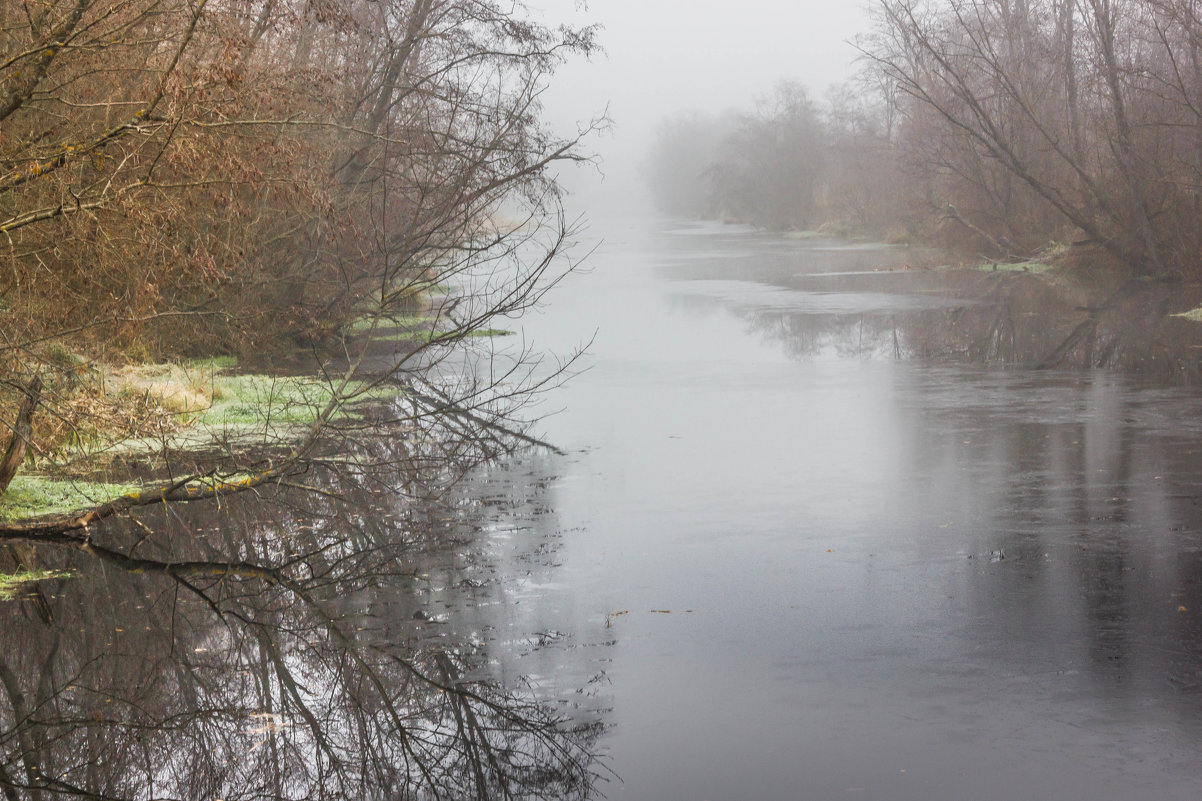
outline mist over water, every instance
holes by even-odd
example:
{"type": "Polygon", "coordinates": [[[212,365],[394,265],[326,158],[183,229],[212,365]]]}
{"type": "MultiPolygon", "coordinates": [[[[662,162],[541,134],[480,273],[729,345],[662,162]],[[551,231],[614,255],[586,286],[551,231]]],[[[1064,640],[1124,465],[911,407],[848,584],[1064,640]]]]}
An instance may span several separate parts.
{"type": "Polygon", "coordinates": [[[541,432],[570,453],[550,462],[545,500],[564,536],[555,574],[533,597],[537,627],[572,632],[563,676],[606,675],[602,697],[612,705],[601,747],[618,776],[605,796],[622,799],[1067,799],[1194,798],[1202,776],[1195,759],[1202,714],[1202,508],[1197,499],[1202,442],[1191,424],[1202,409],[1196,392],[1142,386],[1109,372],[1007,370],[917,359],[909,345],[959,308],[904,281],[905,249],[792,240],[733,226],[628,220],[596,223],[605,238],[586,273],[571,276],[549,306],[525,325],[526,336],[559,351],[597,332],[586,366],[554,399],[564,410],[544,421],[541,432]]]}
{"type": "Polygon", "coordinates": [[[587,60],[571,61],[561,67],[543,97],[547,119],[560,134],[576,130],[580,123],[607,112],[613,124],[608,133],[589,142],[599,159],[598,169],[564,170],[559,176],[575,197],[570,206],[604,216],[631,214],[632,204],[649,208],[645,171],[650,148],[664,119],[693,108],[710,113],[750,109],[756,98],[767,94],[783,79],[800,80],[816,98],[824,98],[830,86],[846,81],[853,75],[858,54],[851,40],[868,30],[868,15],[860,3],[831,3],[818,0],[784,3],[773,0],[754,0],[732,7],[676,1],[649,3],[632,0],[540,0],[533,6],[550,20],[601,25],[600,40],[605,52],[587,60]]]}
{"type": "MultiPolygon", "coordinates": [[[[1,783],[10,797],[487,797],[638,801],[1195,800],[1202,776],[1202,337],[1182,313],[1200,304],[1202,142],[1193,105],[1202,77],[1171,74],[1178,42],[1202,48],[1202,31],[1169,14],[1184,2],[1115,5],[1159,59],[1120,66],[1086,24],[1087,4],[971,2],[979,17],[907,0],[871,5],[936,11],[877,23],[881,82],[863,98],[848,85],[869,16],[859,3],[748,1],[735,5],[624,0],[536,0],[529,12],[551,28],[532,39],[520,6],[499,5],[464,55],[454,48],[470,25],[403,1],[395,8],[439,20],[420,35],[451,47],[435,59],[399,27],[378,29],[374,58],[313,4],[335,65],[364,56],[359,85],[385,87],[371,107],[401,115],[369,138],[386,162],[388,180],[362,182],[389,217],[372,232],[349,205],[332,264],[364,263],[358,245],[380,246],[360,300],[393,297],[367,320],[329,321],[344,353],[360,342],[363,374],[385,380],[292,472],[269,475],[289,444],[264,435],[262,451],[226,473],[205,461],[235,454],[233,433],[181,464],[163,439],[166,468],[220,477],[209,505],[132,492],[129,521],[35,540],[17,531],[13,566],[65,544],[48,572],[0,586],[5,609],[1,783]],[[986,125],[956,105],[922,107],[930,57],[960,54],[966,40],[1006,58],[963,57],[964,82],[1012,112],[1007,125],[986,125]],[[1102,118],[1119,82],[1132,100],[1134,140],[1118,120],[1082,130],[1080,110],[1102,118]],[[601,22],[604,54],[561,23],[601,22]],[[425,169],[395,145],[425,149],[425,138],[441,143],[425,169]],[[560,189],[573,247],[557,251],[560,189]],[[433,68],[396,87],[413,52],[433,68]],[[551,75],[546,62],[542,48],[578,53],[551,75]],[[588,257],[559,283],[539,269],[588,257]],[[425,202],[439,208],[431,228],[413,224],[425,202]],[[1015,164],[996,157],[1016,130],[1015,164]],[[560,147],[579,131],[583,150],[560,147]]],[[[308,44],[292,47],[305,15],[268,3],[280,19],[259,76],[293,60],[296,86],[310,83],[308,44]]],[[[288,288],[295,261],[238,212],[228,220],[285,280],[246,284],[288,288]]],[[[26,222],[90,209],[49,183],[48,201],[17,214],[26,222]]],[[[54,228],[20,255],[47,286],[61,284],[39,255],[60,245],[54,228]]],[[[15,151],[9,191],[42,174],[46,151],[15,151]]],[[[55,131],[63,98],[100,116],[98,103],[33,92],[55,131]]],[[[347,150],[356,179],[330,183],[348,198],[375,158],[347,150]]],[[[308,325],[232,288],[228,296],[288,325],[308,325]]],[[[76,245],[129,239],[89,225],[73,228],[76,245]]],[[[156,216],[125,213],[142,240],[158,241],[156,216]]],[[[217,114],[205,102],[177,130],[207,130],[217,114]]],[[[285,225],[309,254],[307,212],[285,225]]],[[[145,62],[135,57],[122,80],[141,87],[145,62]]],[[[324,305],[299,281],[287,299],[324,305]]],[[[125,176],[126,189],[154,188],[149,174],[125,176]]],[[[150,60],[172,37],[139,41],[150,60]]],[[[212,96],[240,92],[231,71],[212,96]]],[[[479,3],[450,4],[471,21],[479,3]]],[[[74,67],[49,82],[71,87],[74,67]]]]}

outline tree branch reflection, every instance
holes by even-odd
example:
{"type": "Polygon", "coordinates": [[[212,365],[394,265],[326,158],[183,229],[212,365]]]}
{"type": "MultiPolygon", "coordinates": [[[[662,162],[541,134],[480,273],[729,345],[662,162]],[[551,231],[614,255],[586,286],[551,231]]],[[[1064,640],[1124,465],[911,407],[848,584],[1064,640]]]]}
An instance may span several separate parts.
{"type": "Polygon", "coordinates": [[[230,498],[224,504],[150,509],[151,518],[90,533],[86,540],[36,543],[38,565],[58,571],[58,577],[35,584],[45,609],[34,601],[0,604],[5,645],[0,651],[0,788],[8,801],[62,798],[117,799],[397,799],[586,798],[592,794],[599,770],[593,751],[603,721],[595,714],[566,719],[563,709],[528,687],[498,680],[488,638],[458,633],[410,610],[412,578],[424,553],[472,543],[447,537],[456,501],[406,504],[374,486],[384,477],[315,468],[309,478],[328,493],[276,488],[230,498]]]}

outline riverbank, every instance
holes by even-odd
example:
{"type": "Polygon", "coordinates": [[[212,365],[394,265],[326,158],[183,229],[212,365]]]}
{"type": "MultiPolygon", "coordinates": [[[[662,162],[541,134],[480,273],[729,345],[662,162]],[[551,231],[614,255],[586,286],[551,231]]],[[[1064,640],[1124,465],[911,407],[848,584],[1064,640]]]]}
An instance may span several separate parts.
{"type": "MultiPolygon", "coordinates": [[[[330,373],[314,368],[314,351],[283,353],[248,363],[227,355],[165,363],[114,364],[86,358],[57,345],[56,358],[43,376],[53,402],[38,409],[33,419],[31,443],[20,471],[0,497],[0,520],[13,521],[67,513],[97,506],[162,483],[164,465],[191,466],[191,471],[203,474],[205,461],[255,461],[298,442],[324,413],[332,424],[361,416],[368,408],[397,394],[395,386],[375,386],[367,376],[343,383],[340,369],[330,373]],[[327,414],[327,407],[336,399],[340,408],[327,414]]],[[[335,346],[357,349],[370,356],[397,358],[460,333],[447,331],[436,314],[419,313],[403,318],[353,322],[336,339],[335,346]]],[[[510,332],[490,329],[463,333],[465,337],[499,336],[510,332]]],[[[327,346],[322,361],[339,361],[338,348],[327,346]]]]}
{"type": "MultiPolygon", "coordinates": [[[[795,275],[791,282],[807,292],[904,294],[939,299],[944,308],[929,309],[921,315],[875,314],[856,319],[864,331],[871,330],[883,349],[905,358],[1040,369],[1112,370],[1160,384],[1202,386],[1202,280],[1136,278],[1098,249],[1086,246],[1053,246],[1024,260],[990,261],[949,251],[891,244],[879,267],[795,275]]],[[[872,248],[874,240],[840,236],[821,231],[784,233],[771,236],[811,247],[839,250],[872,248]]]]}
{"type": "Polygon", "coordinates": [[[1088,255],[1067,254],[1057,259],[1016,269],[987,265],[920,272],[919,282],[933,284],[948,295],[971,303],[941,316],[937,325],[916,325],[909,331],[916,356],[931,359],[950,359],[1042,369],[1107,369],[1135,375],[1153,382],[1193,386],[1202,382],[1202,282],[1132,279],[1101,261],[1091,263],[1088,255]]]}

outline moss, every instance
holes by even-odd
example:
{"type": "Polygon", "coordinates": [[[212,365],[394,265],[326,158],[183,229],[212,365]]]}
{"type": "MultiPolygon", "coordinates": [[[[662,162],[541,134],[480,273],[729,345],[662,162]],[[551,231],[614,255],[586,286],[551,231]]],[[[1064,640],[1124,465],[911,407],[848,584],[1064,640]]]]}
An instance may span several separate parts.
{"type": "Polygon", "coordinates": [[[1174,314],[1170,316],[1177,317],[1196,322],[1202,322],[1202,308],[1197,308],[1186,312],[1174,314]]]}
{"type": "Polygon", "coordinates": [[[111,501],[123,495],[140,491],[142,486],[135,484],[111,483],[71,480],[59,480],[33,475],[18,475],[12,482],[7,491],[0,499],[0,519],[19,519],[65,513],[111,501]]]}
{"type": "Polygon", "coordinates": [[[67,578],[71,576],[71,572],[63,571],[34,570],[36,571],[21,571],[14,573],[0,573],[0,600],[12,600],[18,596],[25,585],[40,581],[57,578],[67,578]]]}
{"type": "Polygon", "coordinates": [[[996,263],[989,262],[979,265],[977,269],[985,271],[1000,271],[1019,272],[1042,273],[1055,269],[1054,265],[1038,261],[1021,261],[1023,262],[1005,263],[1000,262],[996,263]]]}
{"type": "MultiPolygon", "coordinates": [[[[0,501],[0,520],[20,520],[75,512],[93,507],[126,496],[137,497],[148,488],[162,488],[162,484],[145,485],[129,483],[111,483],[53,479],[41,476],[18,476],[0,501]]],[[[192,495],[210,492],[224,493],[238,490],[257,480],[256,474],[242,472],[233,475],[201,478],[186,485],[185,490],[192,495]]]]}

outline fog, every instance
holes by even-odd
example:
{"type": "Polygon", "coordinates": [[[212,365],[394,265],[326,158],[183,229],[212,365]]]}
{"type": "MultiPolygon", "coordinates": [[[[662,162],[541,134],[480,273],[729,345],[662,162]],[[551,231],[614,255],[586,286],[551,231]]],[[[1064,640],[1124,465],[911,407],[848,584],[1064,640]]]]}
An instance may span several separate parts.
{"type": "Polygon", "coordinates": [[[592,0],[538,0],[531,7],[549,22],[601,25],[600,40],[605,52],[590,61],[574,61],[561,68],[545,96],[547,118],[559,132],[569,132],[607,109],[613,126],[605,136],[594,139],[591,149],[600,156],[600,170],[566,171],[562,180],[576,195],[571,209],[602,212],[642,197],[643,189],[637,173],[656,127],[664,117],[688,108],[716,112],[731,108],[746,108],[783,78],[803,83],[817,99],[831,84],[844,81],[852,74],[857,53],[850,40],[868,28],[866,9],[860,2],[749,0],[736,4],[679,0],[592,0]]]}

